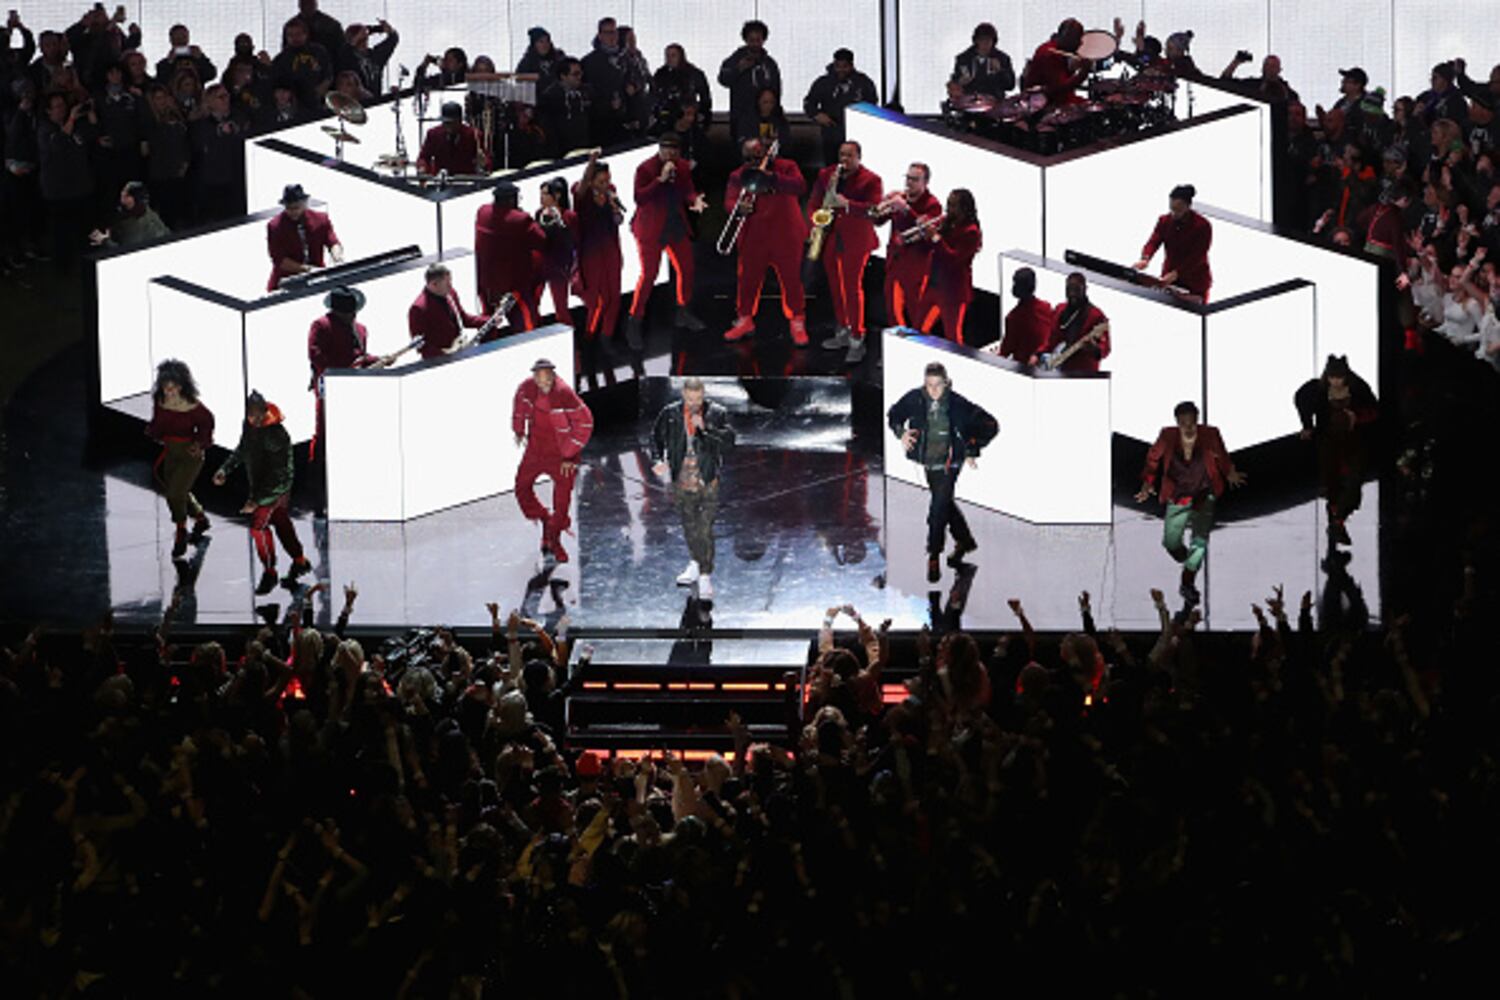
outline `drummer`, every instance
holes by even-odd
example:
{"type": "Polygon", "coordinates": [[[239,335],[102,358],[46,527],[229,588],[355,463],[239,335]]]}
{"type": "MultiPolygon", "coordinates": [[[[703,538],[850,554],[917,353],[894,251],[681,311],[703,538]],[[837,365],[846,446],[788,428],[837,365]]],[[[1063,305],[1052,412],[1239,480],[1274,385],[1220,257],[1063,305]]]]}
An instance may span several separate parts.
{"type": "Polygon", "coordinates": [[[424,175],[435,175],[442,171],[452,174],[488,173],[486,157],[481,150],[477,131],[463,121],[463,107],[456,102],[443,103],[441,111],[441,124],[428,131],[418,156],[418,169],[424,175]]]}
{"type": "Polygon", "coordinates": [[[1040,88],[1045,95],[1049,107],[1079,103],[1084,100],[1076,91],[1085,82],[1094,63],[1077,54],[1084,35],[1083,25],[1076,18],[1068,18],[1061,22],[1056,33],[1036,49],[1022,76],[1022,88],[1040,88]]]}

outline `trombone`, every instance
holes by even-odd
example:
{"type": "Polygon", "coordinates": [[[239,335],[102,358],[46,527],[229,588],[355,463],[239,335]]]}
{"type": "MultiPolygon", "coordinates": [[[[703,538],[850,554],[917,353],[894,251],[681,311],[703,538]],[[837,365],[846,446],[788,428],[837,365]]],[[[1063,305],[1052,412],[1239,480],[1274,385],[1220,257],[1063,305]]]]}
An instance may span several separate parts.
{"type": "Polygon", "coordinates": [[[725,224],[716,244],[718,254],[727,256],[733,253],[746,218],[753,212],[763,177],[755,177],[754,174],[764,175],[767,168],[775,157],[779,149],[779,138],[772,141],[764,156],[753,172],[747,171],[742,183],[742,189],[738,199],[725,224]]]}

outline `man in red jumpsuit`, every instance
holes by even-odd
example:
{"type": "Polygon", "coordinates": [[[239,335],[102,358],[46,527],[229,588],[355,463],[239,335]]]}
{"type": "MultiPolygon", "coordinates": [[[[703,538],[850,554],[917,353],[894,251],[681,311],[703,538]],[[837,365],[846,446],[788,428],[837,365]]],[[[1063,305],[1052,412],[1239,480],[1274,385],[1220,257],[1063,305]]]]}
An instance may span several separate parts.
{"type": "Polygon", "coordinates": [[[738,242],[736,321],[723,337],[730,343],[753,334],[760,293],[768,266],[777,272],[784,312],[789,321],[792,339],[798,348],[808,345],[805,318],[805,294],[801,277],[801,265],[809,225],[800,205],[807,185],[796,162],[776,156],[763,172],[757,168],[767,152],[761,139],[751,138],[742,143],[743,164],[730,175],[725,192],[725,210],[733,214],[746,184],[758,192],[752,209],[744,219],[738,242]]]}
{"type": "Polygon", "coordinates": [[[1173,188],[1169,197],[1169,213],[1160,216],[1134,267],[1144,271],[1160,246],[1165,248],[1162,278],[1164,284],[1177,286],[1206,302],[1212,281],[1208,255],[1212,240],[1212,227],[1210,221],[1191,209],[1192,201],[1196,193],[1193,185],[1180,185],[1173,188]]]}
{"type": "Polygon", "coordinates": [[[521,383],[514,396],[512,421],[517,444],[525,443],[525,450],[516,475],[516,500],[527,519],[542,522],[542,551],[559,563],[568,561],[569,557],[560,540],[561,534],[570,527],[570,501],[580,454],[590,438],[593,428],[592,413],[569,385],[557,379],[554,365],[548,359],[539,359],[532,367],[533,376],[521,383]],[[545,473],[553,483],[552,512],[540,503],[535,491],[535,480],[545,473]]]}
{"type": "Polygon", "coordinates": [[[1015,270],[1012,281],[1012,292],[1017,304],[1005,315],[1003,337],[993,349],[999,355],[1025,364],[1042,351],[1052,332],[1054,316],[1052,305],[1036,296],[1036,274],[1029,266],[1015,270]]]}
{"type": "Polygon", "coordinates": [[[972,262],[983,243],[972,192],[960,187],[948,195],[944,223],[933,228],[927,238],[933,245],[930,276],[919,302],[917,316],[922,333],[930,333],[937,322],[941,319],[944,335],[963,345],[963,324],[968,304],[972,299],[972,262]]]}
{"type": "Polygon", "coordinates": [[[861,165],[862,148],[858,142],[846,141],[838,147],[838,163],[821,171],[814,184],[808,202],[809,217],[822,207],[830,185],[835,187],[834,218],[825,237],[821,254],[832,299],[836,326],[835,335],[821,344],[827,350],[847,349],[846,360],[852,364],[861,360],[865,351],[865,332],[863,274],[870,255],[880,244],[868,212],[880,201],[883,187],[880,177],[861,165]]]}
{"type": "Polygon", "coordinates": [[[597,152],[592,154],[583,176],[573,189],[578,228],[577,252],[579,281],[586,310],[585,336],[591,341],[602,335],[607,339],[615,333],[621,302],[621,272],[623,261],[618,229],[623,221],[623,209],[616,195],[609,165],[598,160],[597,152]]]}
{"type": "Polygon", "coordinates": [[[546,236],[539,224],[518,206],[519,190],[514,184],[503,182],[495,188],[493,204],[482,206],[475,217],[475,250],[478,288],[483,308],[491,311],[508,292],[516,297],[509,321],[517,330],[530,330],[536,326],[541,259],[546,243],[546,236]]]}
{"type": "Polygon", "coordinates": [[[323,375],[328,369],[382,367],[391,363],[392,357],[376,357],[367,351],[368,334],[365,326],[356,320],[357,312],[365,305],[365,295],[356,288],[341,286],[332,290],[323,300],[328,313],[313,322],[308,334],[308,354],[312,375],[310,388],[316,393],[316,435],[310,448],[310,458],[327,450],[320,445],[325,436],[323,375]]]}
{"type": "Polygon", "coordinates": [[[640,261],[640,273],[635,288],[626,328],[627,343],[632,350],[642,350],[645,311],[659,271],[662,252],[666,252],[675,275],[676,325],[694,331],[702,331],[706,325],[688,308],[693,296],[694,266],[693,249],[687,211],[700,212],[707,208],[703,196],[695,189],[691,176],[691,164],[680,159],[680,141],[671,131],[660,137],[657,153],[640,164],[635,171],[633,185],[636,210],[630,224],[637,242],[640,261]]]}
{"type": "Polygon", "coordinates": [[[325,266],[325,254],[337,264],[343,261],[343,250],[328,215],[308,208],[309,197],[300,184],[286,185],[280,203],[284,210],[267,222],[267,247],[273,266],[266,291],[274,291],[285,277],[325,266]]]}
{"type": "Polygon", "coordinates": [[[423,358],[437,357],[453,352],[464,329],[475,329],[484,326],[488,316],[467,314],[452,286],[450,269],[442,263],[433,263],[425,271],[425,287],[408,309],[409,333],[413,339],[422,338],[424,343],[419,352],[423,358]]]}
{"type": "Polygon", "coordinates": [[[435,175],[442,171],[452,174],[468,175],[488,172],[488,163],[480,156],[478,131],[463,122],[463,109],[459,103],[445,102],[441,111],[441,124],[428,130],[418,156],[418,170],[425,175],[435,175]]]}
{"type": "Polygon", "coordinates": [[[920,240],[908,245],[900,239],[900,234],[924,221],[942,214],[942,204],[929,192],[930,169],[926,163],[912,163],[906,170],[903,190],[886,197],[877,213],[880,222],[890,221],[891,231],[886,250],[884,288],[887,322],[893,325],[912,326],[919,320],[913,314],[929,277],[932,248],[930,241],[920,240]]]}
{"type": "MultiPolygon", "coordinates": [[[[1090,341],[1075,352],[1060,367],[1063,371],[1097,372],[1100,364],[1110,353],[1109,322],[1105,314],[1088,300],[1086,277],[1081,272],[1072,272],[1065,281],[1066,301],[1056,307],[1050,334],[1044,351],[1054,355],[1067,350],[1084,338],[1090,341]]],[[[1038,359],[1034,357],[1028,360],[1034,365],[1038,359]]]]}
{"type": "Polygon", "coordinates": [[[1090,61],[1075,55],[1085,33],[1082,24],[1074,18],[1068,18],[1061,22],[1056,33],[1036,49],[1023,74],[1022,88],[1039,88],[1046,94],[1048,106],[1079,103],[1081,99],[1075,89],[1086,80],[1091,66],[1090,61]]]}

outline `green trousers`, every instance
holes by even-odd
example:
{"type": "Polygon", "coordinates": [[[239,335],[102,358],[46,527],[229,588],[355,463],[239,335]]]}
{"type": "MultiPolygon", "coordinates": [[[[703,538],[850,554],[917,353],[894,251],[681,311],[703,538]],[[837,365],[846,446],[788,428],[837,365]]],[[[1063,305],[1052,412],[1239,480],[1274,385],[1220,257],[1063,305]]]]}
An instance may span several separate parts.
{"type": "Polygon", "coordinates": [[[190,444],[186,442],[167,442],[160,472],[171,517],[174,523],[180,524],[185,522],[189,516],[196,518],[202,516],[203,509],[191,491],[203,467],[205,457],[200,453],[196,458],[189,452],[190,444]]]}
{"type": "Polygon", "coordinates": [[[1207,555],[1208,541],[1214,522],[1215,498],[1211,495],[1198,503],[1170,503],[1166,505],[1162,544],[1169,554],[1187,570],[1197,573],[1207,555]],[[1185,545],[1183,539],[1184,533],[1189,530],[1193,536],[1190,544],[1185,545]]]}
{"type": "Polygon", "coordinates": [[[697,562],[702,573],[708,575],[713,572],[715,552],[713,524],[718,502],[718,485],[717,481],[696,491],[676,490],[675,497],[681,518],[685,539],[691,558],[697,562]]]}

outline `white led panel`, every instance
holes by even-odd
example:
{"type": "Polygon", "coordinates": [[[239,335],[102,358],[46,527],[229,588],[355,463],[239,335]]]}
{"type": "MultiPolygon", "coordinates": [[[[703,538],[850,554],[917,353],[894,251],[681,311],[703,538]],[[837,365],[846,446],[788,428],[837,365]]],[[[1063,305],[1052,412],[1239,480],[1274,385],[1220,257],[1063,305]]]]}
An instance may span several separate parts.
{"type": "Polygon", "coordinates": [[[200,397],[223,422],[227,413],[231,428],[242,409],[246,391],[243,374],[241,349],[242,315],[237,307],[218,303],[204,297],[172,287],[160,280],[152,280],[148,290],[150,317],[150,364],[152,372],[163,359],[176,358],[187,363],[199,388],[200,397]]]}
{"type": "Polygon", "coordinates": [[[419,362],[387,372],[333,372],[325,380],[328,433],[329,517],[346,520],[406,520],[512,489],[521,453],[509,431],[513,395],[539,357],[555,362],[559,379],[573,383],[571,330],[556,324],[475,349],[458,357],[419,362]]]}
{"type": "Polygon", "coordinates": [[[1208,382],[1204,420],[1220,428],[1231,450],[1256,445],[1299,432],[1301,424],[1292,405],[1292,396],[1301,384],[1316,374],[1313,328],[1315,311],[1313,287],[1304,286],[1209,313],[1206,318],[1207,374],[1208,382]]]}
{"type": "MultiPolygon", "coordinates": [[[[955,391],[986,409],[1000,424],[1000,433],[980,455],[976,469],[965,468],[958,477],[958,498],[1040,524],[1101,524],[1110,522],[1110,379],[1100,377],[1034,376],[1007,361],[936,339],[902,335],[901,328],[888,328],[883,335],[884,398],[887,409],[907,392],[922,385],[925,365],[936,360],[946,366],[955,391]]],[[[925,474],[919,463],[912,461],[886,426],[884,457],[887,476],[925,488],[925,474]]]]}
{"type": "MultiPolygon", "coordinates": [[[[901,190],[907,165],[917,161],[928,163],[932,171],[930,190],[942,202],[953,188],[966,187],[974,194],[984,243],[986,248],[1013,247],[1040,254],[1042,233],[1042,168],[965,142],[961,137],[929,132],[907,123],[902,115],[865,105],[849,109],[846,120],[848,136],[862,144],[864,165],[879,174],[887,192],[901,190]]],[[[994,268],[979,264],[989,254],[982,248],[973,271],[974,287],[996,293],[994,268]]],[[[881,254],[888,237],[886,227],[881,227],[881,254]]]]}

